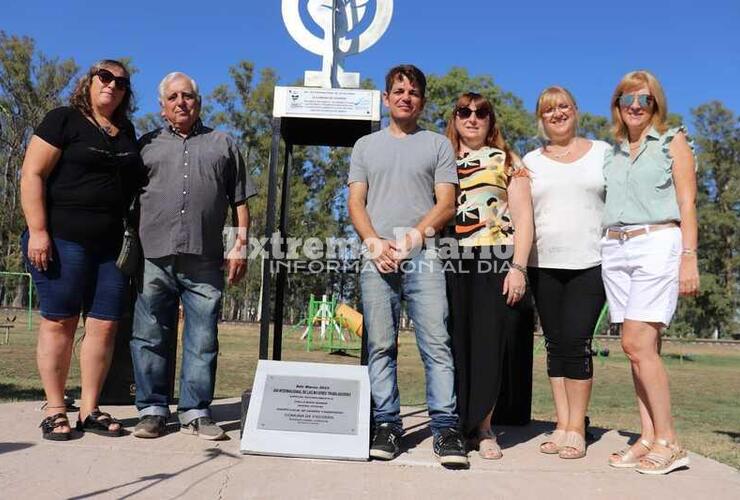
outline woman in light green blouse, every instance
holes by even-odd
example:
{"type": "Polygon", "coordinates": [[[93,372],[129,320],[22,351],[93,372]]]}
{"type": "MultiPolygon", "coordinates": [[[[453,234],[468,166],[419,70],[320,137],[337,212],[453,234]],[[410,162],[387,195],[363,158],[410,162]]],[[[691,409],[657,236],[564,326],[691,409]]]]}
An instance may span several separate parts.
{"type": "Polygon", "coordinates": [[[616,144],[605,166],[606,192],[604,220],[605,234],[602,240],[602,271],[612,323],[622,323],[622,347],[630,361],[642,425],[640,439],[632,446],[613,454],[608,461],[612,467],[633,468],[644,474],[663,474],[688,465],[687,452],[679,447],[672,417],[668,377],[660,357],[661,332],[670,322],[676,307],[678,295],[694,295],[698,291],[696,192],[695,162],[692,149],[684,127],[668,128],[666,101],[661,85],[648,71],[635,71],[624,76],[615,90],[611,106],[616,144]]]}

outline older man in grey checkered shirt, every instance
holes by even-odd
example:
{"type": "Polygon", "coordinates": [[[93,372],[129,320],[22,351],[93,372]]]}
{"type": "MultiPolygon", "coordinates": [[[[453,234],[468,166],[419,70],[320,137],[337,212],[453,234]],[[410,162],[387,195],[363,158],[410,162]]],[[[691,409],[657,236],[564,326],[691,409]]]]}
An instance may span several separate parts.
{"type": "Polygon", "coordinates": [[[183,305],[185,317],[178,409],[181,431],[211,440],[224,439],[224,431],[211,419],[209,407],[213,398],[218,350],[217,327],[224,284],[224,263],[229,283],[238,282],[246,273],[246,238],[249,222],[248,199],[256,192],[234,140],[227,134],[204,126],[200,120],[201,100],[196,82],[184,73],[169,73],[159,85],[160,102],[167,125],[144,135],[140,140],[141,154],[149,179],[140,196],[141,214],[139,232],[145,259],[143,282],[136,301],[131,347],[136,385],[136,404],[141,418],[134,431],[136,437],[151,438],[163,435],[169,411],[168,387],[169,343],[176,334],[178,298],[183,305]],[[223,231],[229,206],[234,214],[238,237],[224,260],[223,231]]]}

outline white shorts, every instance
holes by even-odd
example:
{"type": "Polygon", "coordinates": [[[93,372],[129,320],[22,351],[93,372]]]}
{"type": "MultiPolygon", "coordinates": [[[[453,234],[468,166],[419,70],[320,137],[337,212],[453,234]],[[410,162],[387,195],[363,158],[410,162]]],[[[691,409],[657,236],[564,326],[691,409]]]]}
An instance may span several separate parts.
{"type": "MultiPolygon", "coordinates": [[[[682,248],[682,236],[679,227],[655,230],[628,240],[601,238],[602,274],[612,323],[623,323],[624,319],[661,323],[667,326],[670,322],[677,306],[679,287],[679,270],[682,248]]],[[[645,226],[629,226],[633,229],[645,226]]]]}

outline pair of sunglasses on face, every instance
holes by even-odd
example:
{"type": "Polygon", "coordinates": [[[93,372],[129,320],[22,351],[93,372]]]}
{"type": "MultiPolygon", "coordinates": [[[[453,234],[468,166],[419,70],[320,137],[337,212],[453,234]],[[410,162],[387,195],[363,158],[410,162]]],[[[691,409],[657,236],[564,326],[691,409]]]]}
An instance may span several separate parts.
{"type": "Polygon", "coordinates": [[[655,101],[654,96],[646,94],[635,95],[631,94],[620,95],[617,102],[620,107],[627,108],[633,105],[636,100],[640,108],[646,109],[652,106],[655,101]]]}
{"type": "Polygon", "coordinates": [[[477,118],[482,120],[491,115],[490,114],[490,110],[478,108],[480,109],[473,110],[468,107],[461,107],[456,109],[455,114],[461,119],[466,119],[470,118],[473,113],[477,118]]]}
{"type": "Polygon", "coordinates": [[[130,81],[128,77],[116,76],[108,70],[101,68],[96,71],[93,75],[97,76],[104,85],[108,85],[115,80],[115,86],[117,89],[124,90],[128,89],[130,86],[130,81]]]}

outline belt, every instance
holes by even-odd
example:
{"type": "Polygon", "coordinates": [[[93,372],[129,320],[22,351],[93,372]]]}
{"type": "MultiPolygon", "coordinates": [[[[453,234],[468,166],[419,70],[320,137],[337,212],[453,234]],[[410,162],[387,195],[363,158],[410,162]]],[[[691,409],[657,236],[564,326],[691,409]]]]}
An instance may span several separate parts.
{"type": "Polygon", "coordinates": [[[621,241],[625,241],[638,236],[650,233],[652,231],[677,227],[679,226],[674,222],[649,225],[639,228],[631,230],[624,230],[612,228],[607,229],[606,234],[606,239],[617,239],[621,241]]]}

